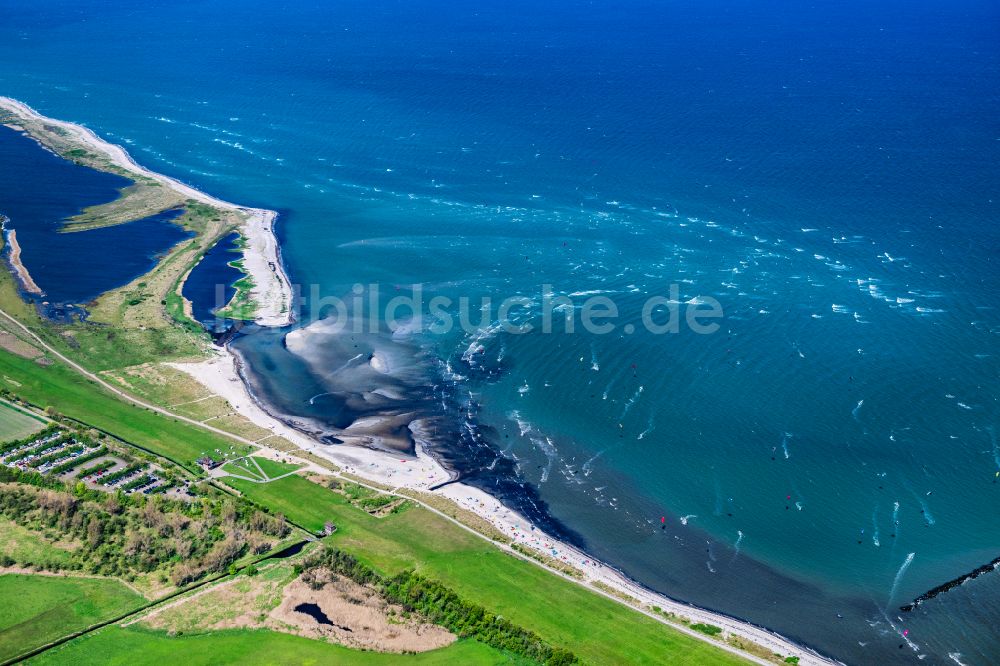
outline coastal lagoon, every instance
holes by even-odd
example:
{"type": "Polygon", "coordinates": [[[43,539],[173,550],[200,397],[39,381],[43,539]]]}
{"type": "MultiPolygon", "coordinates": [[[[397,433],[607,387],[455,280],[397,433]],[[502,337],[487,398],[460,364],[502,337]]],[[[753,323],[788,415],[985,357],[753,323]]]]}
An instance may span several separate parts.
{"type": "Polygon", "coordinates": [[[1000,274],[995,265],[1000,148],[995,122],[1000,76],[996,9],[972,1],[944,7],[897,2],[790,10],[776,3],[637,4],[626,14],[613,4],[480,7],[373,3],[289,12],[262,3],[122,11],[113,7],[82,13],[7,9],[2,90],[53,116],[82,122],[129,149],[141,162],[225,199],[284,210],[277,225],[292,279],[306,286],[303,317],[292,330],[251,332],[236,341],[255,388],[272,408],[323,434],[370,414],[394,413],[381,443],[408,449],[420,438],[465,481],[489,491],[657,591],[763,624],[846,661],[989,663],[1000,659],[998,573],[988,573],[905,614],[899,605],[1000,555],[997,396],[1000,274]],[[324,296],[351,297],[354,285],[379,285],[382,304],[420,284],[427,295],[539,299],[543,284],[578,302],[598,293],[613,299],[622,314],[612,333],[506,334],[490,319],[473,333],[379,326],[351,339],[312,321],[311,284],[324,296]],[[718,333],[626,333],[650,295],[667,296],[675,284],[682,303],[712,296],[725,310],[718,333]],[[388,360],[388,372],[373,371],[372,354],[388,360]],[[404,414],[426,425],[415,436],[404,414]]]}
{"type": "Polygon", "coordinates": [[[132,182],[125,178],[74,164],[57,156],[27,136],[6,127],[0,127],[0,162],[3,166],[3,176],[0,180],[0,213],[8,218],[5,228],[14,230],[21,250],[20,260],[42,293],[37,299],[58,307],[85,304],[105,291],[122,286],[151,269],[160,254],[190,235],[173,222],[181,211],[167,211],[122,225],[68,233],[61,231],[65,221],[89,206],[105,203],[118,197],[119,190],[132,182]]]}
{"type": "Polygon", "coordinates": [[[216,316],[216,311],[228,304],[236,291],[234,285],[243,275],[239,269],[230,264],[240,258],[237,242],[240,234],[233,233],[217,242],[193,269],[183,284],[183,296],[191,301],[194,318],[211,331],[225,330],[230,323],[216,316]]]}

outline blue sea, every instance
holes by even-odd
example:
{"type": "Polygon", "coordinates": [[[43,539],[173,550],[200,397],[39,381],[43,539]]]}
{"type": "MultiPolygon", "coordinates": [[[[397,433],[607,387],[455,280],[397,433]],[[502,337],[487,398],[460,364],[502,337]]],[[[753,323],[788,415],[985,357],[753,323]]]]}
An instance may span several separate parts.
{"type": "Polygon", "coordinates": [[[652,589],[764,625],[847,662],[988,664],[1000,661],[1000,571],[984,574],[905,613],[898,608],[918,595],[1000,556],[1000,404],[1000,268],[1000,7],[988,1],[788,4],[770,1],[478,3],[384,1],[299,4],[251,1],[171,4],[36,2],[29,6],[0,0],[0,92],[125,145],[140,162],[227,200],[276,209],[284,260],[306,297],[289,346],[284,331],[255,331],[237,340],[259,391],[275,409],[335,429],[372,409],[421,414],[427,447],[466,481],[487,489],[652,589]],[[490,316],[467,331],[440,333],[416,325],[346,337],[326,329],[316,297],[347,297],[378,284],[382,303],[400,294],[496,300],[519,295],[538,307],[544,284],[566,299],[607,296],[621,312],[612,333],[507,333],[490,316]],[[639,325],[643,304],[654,295],[687,307],[715,299],[724,311],[717,332],[653,335],[639,325]],[[350,360],[373,352],[390,359],[393,372],[377,378],[350,360]]]}

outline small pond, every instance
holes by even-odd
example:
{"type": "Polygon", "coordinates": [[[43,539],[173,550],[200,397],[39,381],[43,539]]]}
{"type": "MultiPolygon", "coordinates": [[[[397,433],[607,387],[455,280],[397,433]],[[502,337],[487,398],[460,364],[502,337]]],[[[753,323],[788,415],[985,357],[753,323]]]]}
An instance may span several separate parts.
{"type": "Polygon", "coordinates": [[[294,607],[294,611],[308,615],[322,625],[334,626],[334,624],[316,603],[301,603],[294,607]]]}

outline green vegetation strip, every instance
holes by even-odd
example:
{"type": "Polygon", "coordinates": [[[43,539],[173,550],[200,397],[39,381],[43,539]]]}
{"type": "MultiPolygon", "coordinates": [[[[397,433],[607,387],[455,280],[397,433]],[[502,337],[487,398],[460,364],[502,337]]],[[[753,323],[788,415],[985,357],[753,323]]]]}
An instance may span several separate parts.
{"type": "Polygon", "coordinates": [[[148,466],[146,463],[133,463],[118,471],[106,477],[102,478],[101,483],[105,486],[110,486],[116,482],[133,474],[143,469],[148,466]]]}
{"type": "Polygon", "coordinates": [[[77,475],[78,478],[85,478],[90,476],[110,469],[115,466],[116,462],[115,460],[106,460],[86,468],[79,471],[77,475]]]}
{"type": "Polygon", "coordinates": [[[690,626],[691,628],[710,636],[716,636],[722,633],[722,628],[715,625],[697,623],[690,626]]]}
{"type": "Polygon", "coordinates": [[[145,474],[122,486],[121,489],[124,492],[128,492],[150,483],[155,479],[151,474],[145,474]]]}
{"type": "Polygon", "coordinates": [[[86,449],[83,445],[77,444],[36,459],[30,462],[29,466],[36,468],[41,467],[47,464],[55,462],[74,454],[78,454],[86,449]]]}
{"type": "MultiPolygon", "coordinates": [[[[241,272],[243,276],[231,285],[235,290],[233,297],[227,305],[216,312],[217,316],[231,319],[246,320],[253,320],[256,310],[256,305],[251,296],[255,283],[251,276],[246,271],[243,259],[227,262],[229,266],[241,272]]],[[[241,237],[239,245],[245,245],[245,240],[241,237]]]]}
{"type": "Polygon", "coordinates": [[[90,461],[108,454],[107,446],[102,446],[88,453],[86,453],[56,466],[49,470],[49,474],[58,476],[77,468],[90,461]]]}
{"type": "Polygon", "coordinates": [[[218,664],[240,664],[261,663],[279,666],[298,666],[304,664],[335,664],[339,666],[450,666],[457,664],[473,666],[521,663],[478,642],[465,640],[439,650],[411,655],[364,652],[301,637],[265,630],[230,630],[191,635],[168,636],[165,632],[153,631],[133,625],[126,628],[109,626],[37,656],[31,663],[40,665],[113,666],[141,666],[149,664],[178,663],[188,666],[214,666],[218,664]]]}

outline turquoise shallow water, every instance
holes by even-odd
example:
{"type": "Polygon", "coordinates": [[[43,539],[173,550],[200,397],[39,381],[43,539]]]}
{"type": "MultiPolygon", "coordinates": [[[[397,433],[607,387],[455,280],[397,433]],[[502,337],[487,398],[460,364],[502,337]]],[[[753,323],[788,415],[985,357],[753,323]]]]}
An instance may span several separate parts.
{"type": "MultiPolygon", "coordinates": [[[[601,557],[658,590],[771,626],[850,662],[931,660],[988,663],[997,657],[997,575],[986,575],[904,616],[894,609],[916,595],[1000,555],[997,360],[997,107],[1000,76],[996,8],[968,1],[946,9],[922,3],[848,4],[791,12],[769,3],[638,4],[626,16],[608,4],[501,7],[380,3],[287,11],[272,5],[80,10],[55,2],[24,10],[0,4],[6,51],[0,70],[1,90],[57,117],[78,121],[127,146],[141,162],[232,201],[279,209],[284,256],[295,279],[328,295],[348,295],[353,284],[381,284],[384,301],[421,282],[427,295],[540,298],[543,283],[564,295],[603,291],[632,322],[645,299],[678,284],[679,300],[713,296],[725,310],[719,333],[560,335],[494,333],[488,321],[477,334],[371,336],[353,343],[394,354],[408,373],[396,381],[408,404],[438,418],[437,445],[479,486],[510,475],[504,493],[526,483],[529,497],[601,557]]],[[[258,369],[283,409],[338,423],[357,411],[350,395],[307,404],[328,382],[345,392],[366,377],[333,372],[355,354],[353,346],[315,336],[310,361],[258,369]]],[[[279,336],[257,335],[240,342],[262,358],[281,347],[279,336]]]]}

